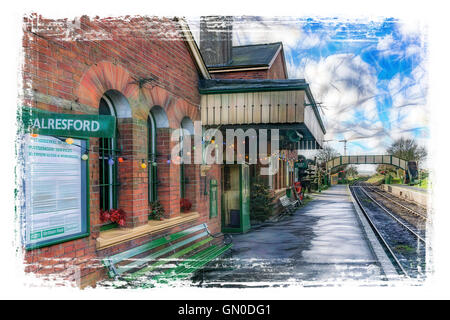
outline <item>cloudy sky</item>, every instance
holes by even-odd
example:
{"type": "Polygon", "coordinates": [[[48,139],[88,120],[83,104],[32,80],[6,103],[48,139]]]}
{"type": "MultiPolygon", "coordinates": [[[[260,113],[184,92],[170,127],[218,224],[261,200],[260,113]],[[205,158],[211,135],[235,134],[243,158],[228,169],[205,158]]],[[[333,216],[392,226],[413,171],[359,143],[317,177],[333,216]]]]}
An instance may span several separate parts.
{"type": "MultiPolygon", "coordinates": [[[[347,139],[347,154],[382,154],[393,140],[402,136],[415,138],[421,145],[426,145],[429,137],[427,99],[427,54],[426,27],[415,21],[406,23],[392,18],[373,20],[364,20],[332,18],[286,18],[234,17],[233,32],[233,45],[240,45],[283,41],[289,78],[305,78],[310,85],[316,100],[322,103],[322,111],[327,130],[326,139],[328,144],[344,154],[344,144],[336,140],[347,139]]],[[[198,17],[190,17],[189,21],[194,35],[198,42],[198,17]]]]}

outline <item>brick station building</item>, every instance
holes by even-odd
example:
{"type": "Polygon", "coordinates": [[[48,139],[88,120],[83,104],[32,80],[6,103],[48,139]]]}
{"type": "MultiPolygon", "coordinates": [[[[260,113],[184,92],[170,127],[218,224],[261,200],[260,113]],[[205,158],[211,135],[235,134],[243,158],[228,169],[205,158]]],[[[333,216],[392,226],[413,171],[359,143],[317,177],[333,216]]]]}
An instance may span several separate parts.
{"type": "MultiPolygon", "coordinates": [[[[282,43],[253,46],[231,47],[231,37],[218,43],[227,46],[228,58],[234,55],[234,62],[210,65],[207,50],[208,44],[201,44],[202,54],[184,21],[177,19],[138,17],[126,18],[94,18],[82,17],[74,21],[45,19],[34,14],[24,19],[23,47],[24,61],[22,68],[23,82],[23,106],[36,111],[72,116],[99,115],[114,117],[115,131],[112,136],[79,138],[79,153],[88,156],[82,160],[82,187],[86,188],[82,203],[85,220],[81,231],[65,238],[58,238],[58,227],[47,233],[53,241],[43,241],[44,232],[35,237],[24,236],[24,242],[29,244],[24,251],[25,270],[46,278],[68,280],[81,287],[92,286],[107,275],[100,259],[146,243],[153,239],[205,222],[213,234],[223,231],[222,203],[223,165],[176,164],[171,157],[172,148],[179,143],[171,138],[174,131],[181,128],[190,133],[182,139],[191,139],[194,146],[194,121],[206,122],[202,110],[207,111],[211,87],[225,92],[240,79],[285,79],[292,90],[310,90],[301,82],[288,82],[282,43]],[[101,211],[121,208],[126,214],[125,224],[122,228],[113,223],[101,220],[101,211]],[[152,204],[158,199],[165,212],[162,220],[151,220],[152,204]],[[211,180],[219,186],[215,209],[210,207],[211,180]],[[184,212],[179,204],[182,198],[188,199],[192,207],[184,212]],[[236,79],[228,83],[213,82],[218,79],[236,79]]],[[[280,193],[294,181],[294,174],[283,164],[269,184],[280,193]]],[[[293,148],[282,152],[279,162],[296,159],[297,153],[293,148]]],[[[275,81],[261,84],[273,91],[287,92],[275,81]]],[[[245,86],[252,92],[260,90],[261,83],[249,81],[245,86]]],[[[52,144],[64,143],[67,134],[60,138],[47,138],[52,144]]],[[[188,153],[193,159],[195,152],[193,147],[188,153]]],[[[40,190],[40,195],[54,197],[40,190]]],[[[27,190],[21,189],[25,200],[27,190]]],[[[316,112],[316,122],[321,121],[316,112]]],[[[323,133],[317,140],[323,139],[323,133]]]]}

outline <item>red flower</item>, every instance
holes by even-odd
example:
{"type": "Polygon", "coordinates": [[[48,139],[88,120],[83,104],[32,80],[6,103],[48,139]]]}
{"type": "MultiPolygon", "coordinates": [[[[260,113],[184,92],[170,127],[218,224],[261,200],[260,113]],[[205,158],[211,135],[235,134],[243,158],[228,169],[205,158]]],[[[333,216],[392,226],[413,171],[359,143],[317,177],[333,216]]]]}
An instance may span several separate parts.
{"type": "Polygon", "coordinates": [[[121,209],[111,209],[109,210],[100,210],[100,218],[102,222],[104,222],[111,221],[111,222],[119,224],[121,226],[125,225],[125,219],[126,213],[121,209]]]}
{"type": "Polygon", "coordinates": [[[182,198],[180,201],[180,206],[183,211],[185,211],[185,212],[190,210],[192,206],[192,204],[188,199],[182,198]]]}
{"type": "Polygon", "coordinates": [[[108,210],[105,211],[101,210],[100,213],[100,218],[102,222],[105,222],[110,220],[110,214],[108,210]]]}

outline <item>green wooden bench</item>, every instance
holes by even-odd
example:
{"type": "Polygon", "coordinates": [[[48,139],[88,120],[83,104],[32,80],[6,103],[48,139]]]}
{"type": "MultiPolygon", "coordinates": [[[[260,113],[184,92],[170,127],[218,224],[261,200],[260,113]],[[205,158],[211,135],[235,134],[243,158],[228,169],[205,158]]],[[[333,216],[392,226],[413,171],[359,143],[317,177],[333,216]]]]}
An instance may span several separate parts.
{"type": "Polygon", "coordinates": [[[161,237],[142,245],[103,259],[102,261],[108,272],[109,277],[119,280],[123,280],[129,282],[144,278],[150,282],[165,283],[171,280],[187,278],[213,260],[225,253],[232,247],[230,235],[224,235],[224,243],[218,245],[212,244],[212,240],[221,235],[213,235],[209,230],[206,223],[183,230],[179,232],[161,237]],[[172,261],[176,263],[176,266],[171,266],[172,261]],[[132,258],[138,256],[139,254],[139,258],[132,258]]]}

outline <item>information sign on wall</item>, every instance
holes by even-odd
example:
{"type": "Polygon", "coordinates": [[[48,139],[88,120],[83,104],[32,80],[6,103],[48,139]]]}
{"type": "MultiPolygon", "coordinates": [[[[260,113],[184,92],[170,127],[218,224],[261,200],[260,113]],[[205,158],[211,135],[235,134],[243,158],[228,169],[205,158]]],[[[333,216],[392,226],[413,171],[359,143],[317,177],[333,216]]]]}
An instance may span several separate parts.
{"type": "Polygon", "coordinates": [[[32,137],[27,134],[24,140],[25,194],[25,221],[24,234],[26,247],[31,248],[84,236],[88,234],[87,219],[87,202],[86,197],[87,185],[87,161],[80,159],[86,148],[86,141],[77,139],[70,145],[56,137],[42,136],[32,137]]]}
{"type": "Polygon", "coordinates": [[[46,135],[57,135],[83,137],[100,137],[109,138],[114,137],[116,128],[115,117],[106,115],[87,115],[54,113],[33,108],[23,107],[21,116],[25,131],[46,135]]]}

